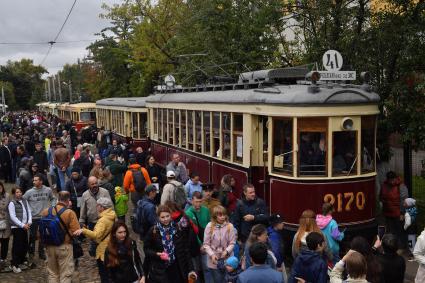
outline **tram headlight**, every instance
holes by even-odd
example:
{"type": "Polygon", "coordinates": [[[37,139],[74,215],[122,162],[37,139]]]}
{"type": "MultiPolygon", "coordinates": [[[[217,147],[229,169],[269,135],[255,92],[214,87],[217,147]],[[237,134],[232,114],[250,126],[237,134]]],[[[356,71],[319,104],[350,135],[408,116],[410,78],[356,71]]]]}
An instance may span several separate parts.
{"type": "Polygon", "coordinates": [[[342,119],[341,128],[344,130],[348,130],[346,131],[352,130],[354,125],[354,121],[349,117],[346,117],[342,119]]]}

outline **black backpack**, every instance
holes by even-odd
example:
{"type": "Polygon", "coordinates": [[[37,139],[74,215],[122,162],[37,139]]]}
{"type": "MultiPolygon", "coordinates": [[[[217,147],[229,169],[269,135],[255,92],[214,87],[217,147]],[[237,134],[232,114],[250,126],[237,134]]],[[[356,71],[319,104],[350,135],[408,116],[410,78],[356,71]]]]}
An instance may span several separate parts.
{"type": "Polygon", "coordinates": [[[135,186],[135,191],[142,194],[144,192],[146,185],[146,181],[140,169],[132,169],[133,180],[134,188],[135,186]]]}

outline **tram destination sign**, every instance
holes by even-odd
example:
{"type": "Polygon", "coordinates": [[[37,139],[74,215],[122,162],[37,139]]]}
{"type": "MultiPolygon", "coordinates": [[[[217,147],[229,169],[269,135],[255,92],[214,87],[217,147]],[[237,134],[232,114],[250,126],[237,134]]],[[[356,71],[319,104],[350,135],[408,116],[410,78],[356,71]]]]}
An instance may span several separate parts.
{"type": "Polygon", "coordinates": [[[333,81],[344,80],[342,81],[349,80],[356,80],[356,71],[319,71],[320,75],[320,80],[323,81],[333,81]]]}

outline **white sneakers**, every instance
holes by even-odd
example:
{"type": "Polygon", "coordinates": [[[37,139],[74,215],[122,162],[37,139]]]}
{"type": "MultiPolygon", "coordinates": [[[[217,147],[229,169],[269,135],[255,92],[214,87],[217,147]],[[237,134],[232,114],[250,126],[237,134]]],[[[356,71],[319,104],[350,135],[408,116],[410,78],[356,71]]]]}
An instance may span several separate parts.
{"type": "Polygon", "coordinates": [[[22,271],[19,267],[13,266],[12,267],[12,271],[15,273],[21,273],[22,271]]]}

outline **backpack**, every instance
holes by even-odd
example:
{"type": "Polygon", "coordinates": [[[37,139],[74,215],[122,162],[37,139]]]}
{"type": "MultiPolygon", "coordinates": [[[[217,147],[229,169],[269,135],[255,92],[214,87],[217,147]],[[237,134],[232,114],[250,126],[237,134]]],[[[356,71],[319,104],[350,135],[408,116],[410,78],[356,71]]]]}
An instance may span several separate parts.
{"type": "Polygon", "coordinates": [[[50,207],[48,210],[48,214],[40,219],[39,228],[40,238],[44,245],[51,245],[58,246],[64,243],[65,236],[65,232],[60,225],[61,221],[60,220],[60,215],[68,208],[64,207],[57,212],[56,207],[50,207]],[[56,215],[51,214],[54,208],[56,212],[56,215]]]}
{"type": "Polygon", "coordinates": [[[141,170],[138,170],[132,169],[133,182],[135,189],[135,191],[142,194],[144,191],[146,186],[146,182],[141,170]]]}
{"type": "Polygon", "coordinates": [[[147,203],[144,201],[142,200],[138,202],[137,207],[135,218],[136,218],[135,222],[135,226],[136,230],[133,230],[140,235],[141,239],[143,239],[148,231],[150,227],[145,218],[144,211],[145,211],[145,207],[147,203]]]}
{"type": "Polygon", "coordinates": [[[172,184],[174,186],[173,197],[174,195],[174,200],[173,200],[179,207],[184,208],[184,207],[186,204],[187,200],[187,196],[185,188],[181,182],[180,185],[177,186],[177,185],[173,183],[169,183],[172,184]]]}

